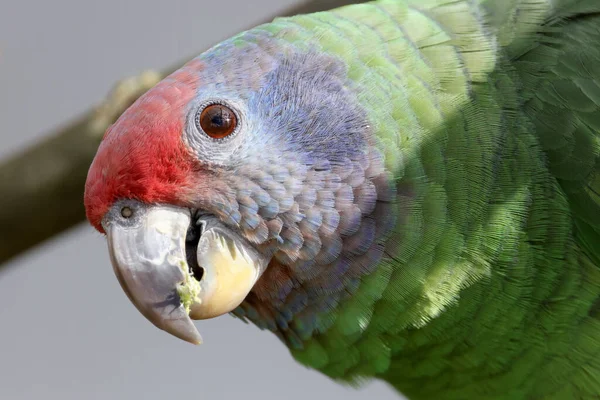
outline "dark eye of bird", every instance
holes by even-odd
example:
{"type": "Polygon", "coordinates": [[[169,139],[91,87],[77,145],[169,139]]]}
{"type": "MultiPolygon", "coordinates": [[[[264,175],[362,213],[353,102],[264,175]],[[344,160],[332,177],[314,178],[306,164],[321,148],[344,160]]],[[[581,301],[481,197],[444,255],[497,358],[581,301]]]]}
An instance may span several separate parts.
{"type": "Polygon", "coordinates": [[[209,136],[215,139],[221,139],[226,137],[233,133],[237,126],[237,118],[234,112],[226,106],[221,104],[212,104],[205,107],[202,111],[199,117],[199,124],[201,129],[209,136]]]}

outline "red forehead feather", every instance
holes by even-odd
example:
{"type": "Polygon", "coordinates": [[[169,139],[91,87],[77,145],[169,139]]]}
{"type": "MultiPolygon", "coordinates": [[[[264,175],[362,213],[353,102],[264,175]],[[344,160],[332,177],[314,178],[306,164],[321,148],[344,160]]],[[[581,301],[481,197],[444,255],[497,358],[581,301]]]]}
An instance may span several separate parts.
{"type": "Polygon", "coordinates": [[[110,207],[117,199],[128,198],[150,203],[162,202],[183,205],[190,200],[194,185],[194,170],[198,168],[192,155],[183,142],[182,137],[185,121],[185,107],[194,96],[199,85],[199,70],[203,67],[199,61],[193,60],[158,84],[137,100],[107,131],[89,171],[85,188],[84,201],[88,220],[98,231],[103,232],[100,222],[110,207]]]}

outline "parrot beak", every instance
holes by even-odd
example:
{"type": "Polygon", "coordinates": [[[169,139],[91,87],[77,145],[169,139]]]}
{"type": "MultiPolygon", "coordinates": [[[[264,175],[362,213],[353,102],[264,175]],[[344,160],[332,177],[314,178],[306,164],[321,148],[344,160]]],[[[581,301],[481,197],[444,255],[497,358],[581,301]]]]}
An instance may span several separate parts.
{"type": "Polygon", "coordinates": [[[125,218],[113,219],[106,227],[108,245],[112,266],[121,286],[131,301],[142,314],[157,327],[183,340],[199,345],[203,341],[181,301],[177,288],[186,281],[186,273],[187,267],[185,249],[185,238],[191,218],[189,210],[167,206],[139,207],[126,207],[133,214],[125,218]]]}
{"type": "Polygon", "coordinates": [[[132,201],[126,207],[121,206],[119,214],[114,210],[104,224],[112,264],[116,275],[125,293],[140,312],[157,327],[183,340],[199,345],[203,341],[191,319],[207,319],[227,313],[236,308],[245,298],[268,265],[269,258],[259,252],[244,239],[213,216],[204,216],[193,222],[189,209],[160,205],[147,206],[132,201]]]}

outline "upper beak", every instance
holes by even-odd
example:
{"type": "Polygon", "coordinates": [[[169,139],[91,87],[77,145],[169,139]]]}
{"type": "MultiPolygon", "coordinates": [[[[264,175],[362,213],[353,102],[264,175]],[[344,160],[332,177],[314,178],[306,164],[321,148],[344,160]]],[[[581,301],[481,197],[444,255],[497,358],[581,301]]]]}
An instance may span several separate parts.
{"type": "Polygon", "coordinates": [[[127,204],[127,213],[111,211],[104,223],[111,260],[116,275],[122,287],[132,302],[145,317],[158,327],[186,341],[197,344],[203,340],[190,318],[199,319],[211,318],[232,311],[243,301],[265,269],[270,258],[259,252],[238,234],[222,224],[214,217],[204,217],[199,223],[204,227],[197,245],[197,262],[203,273],[200,281],[196,280],[189,269],[186,256],[186,237],[192,221],[189,209],[163,205],[146,206],[132,201],[127,204]]]}
{"type": "Polygon", "coordinates": [[[110,256],[114,271],[125,293],[141,313],[156,326],[186,341],[200,345],[202,339],[181,301],[176,287],[186,280],[187,265],[185,251],[185,239],[191,217],[189,210],[166,206],[156,206],[145,208],[134,208],[130,223],[109,223],[106,230],[110,256]]]}

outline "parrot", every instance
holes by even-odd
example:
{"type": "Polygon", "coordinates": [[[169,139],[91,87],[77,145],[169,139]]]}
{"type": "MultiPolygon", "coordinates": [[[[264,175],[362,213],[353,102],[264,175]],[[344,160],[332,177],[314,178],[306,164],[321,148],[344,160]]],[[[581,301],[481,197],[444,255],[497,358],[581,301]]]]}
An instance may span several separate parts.
{"type": "Polygon", "coordinates": [[[384,381],[408,399],[572,400],[600,398],[600,2],[593,0],[380,0],[347,4],[329,10],[276,18],[224,40],[191,60],[140,96],[106,131],[88,172],[83,199],[89,224],[105,237],[114,272],[127,297],[151,324],[185,341],[198,344],[203,340],[193,322],[228,314],[278,336],[298,363],[344,385],[357,386],[374,379],[384,381]]]}

